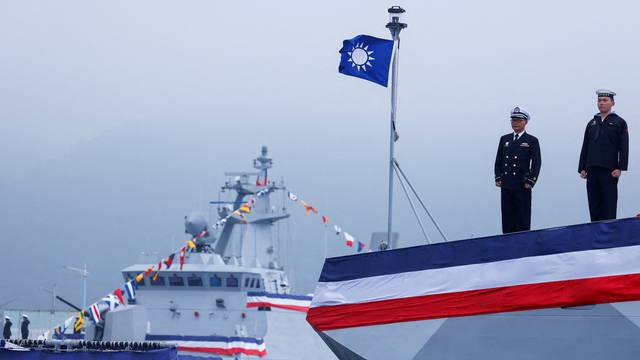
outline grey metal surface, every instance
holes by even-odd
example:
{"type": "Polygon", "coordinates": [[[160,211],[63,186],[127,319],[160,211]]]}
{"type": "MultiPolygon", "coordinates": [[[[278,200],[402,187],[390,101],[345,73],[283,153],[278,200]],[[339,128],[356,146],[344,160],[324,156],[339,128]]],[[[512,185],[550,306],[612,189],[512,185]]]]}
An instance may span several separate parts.
{"type": "Polygon", "coordinates": [[[407,359],[424,360],[428,359],[459,360],[547,359],[556,360],[618,360],[637,359],[640,354],[640,302],[613,303],[564,309],[549,309],[455,318],[409,322],[336,330],[325,332],[336,342],[367,359],[407,359]],[[363,336],[371,344],[378,345],[364,346],[363,336]]]}

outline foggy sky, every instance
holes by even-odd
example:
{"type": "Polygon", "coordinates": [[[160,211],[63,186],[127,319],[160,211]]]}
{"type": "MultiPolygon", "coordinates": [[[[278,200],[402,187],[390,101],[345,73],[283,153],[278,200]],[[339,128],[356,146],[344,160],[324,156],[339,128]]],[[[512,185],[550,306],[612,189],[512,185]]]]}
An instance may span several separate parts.
{"type": "MultiPolygon", "coordinates": [[[[275,163],[271,178],[284,179],[288,187],[357,238],[368,242],[371,232],[386,230],[389,89],[337,73],[341,41],[359,34],[388,37],[386,8],[398,4],[407,10],[400,54],[397,158],[451,240],[500,233],[499,191],[493,184],[493,163],[499,136],[510,131],[508,111],[516,105],[527,108],[533,116],[526,130],[540,139],[543,161],[540,179],[533,192],[532,227],[537,229],[589,221],[585,185],[576,172],[584,127],[597,110],[594,89],[604,87],[617,91],[615,111],[628,121],[630,132],[630,170],[621,176],[618,217],[628,217],[640,212],[638,140],[634,134],[640,113],[635,100],[640,98],[638,4],[633,1],[462,1],[430,2],[336,1],[308,2],[116,1],[111,2],[3,0],[0,6],[0,303],[17,298],[9,307],[49,307],[50,297],[39,288],[57,284],[60,295],[80,304],[80,278],[60,266],[89,264],[89,302],[94,301],[123,282],[119,270],[130,264],[169,254],[184,242],[183,216],[194,210],[208,212],[207,202],[215,199],[225,171],[248,171],[262,144],[268,146],[275,163]]],[[[311,292],[322,264],[324,229],[319,219],[305,216],[300,208],[291,206],[290,241],[284,262],[293,275],[296,294],[311,292]]],[[[394,228],[401,233],[400,246],[420,245],[425,242],[401,192],[396,192],[394,228]]],[[[353,253],[340,239],[329,237],[329,256],[353,253]]]]}

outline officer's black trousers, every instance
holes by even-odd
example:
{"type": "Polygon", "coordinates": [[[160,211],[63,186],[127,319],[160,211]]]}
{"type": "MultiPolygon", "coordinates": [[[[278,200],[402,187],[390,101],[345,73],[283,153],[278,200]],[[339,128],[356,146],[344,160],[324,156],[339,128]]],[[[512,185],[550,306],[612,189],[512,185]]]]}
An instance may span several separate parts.
{"type": "Polygon", "coordinates": [[[502,229],[504,234],[514,232],[530,230],[531,218],[531,197],[532,193],[530,189],[525,189],[524,187],[520,189],[513,189],[501,188],[502,229]]]}
{"type": "Polygon", "coordinates": [[[612,219],[616,219],[617,202],[618,194],[617,190],[618,178],[614,178],[611,174],[612,170],[600,167],[591,167],[587,169],[587,183],[586,181],[589,208],[591,221],[596,221],[612,219]]]}

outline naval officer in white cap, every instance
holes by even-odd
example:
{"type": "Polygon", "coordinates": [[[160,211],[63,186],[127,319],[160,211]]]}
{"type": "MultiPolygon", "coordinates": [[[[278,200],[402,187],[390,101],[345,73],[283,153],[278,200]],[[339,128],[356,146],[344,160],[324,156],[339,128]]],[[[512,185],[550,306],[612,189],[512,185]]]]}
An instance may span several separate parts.
{"type": "Polygon", "coordinates": [[[618,193],[617,186],[622,171],[626,171],[628,166],[629,144],[628,129],[626,121],[611,110],[615,104],[614,97],[617,93],[606,89],[597,89],[596,93],[599,112],[588,123],[585,130],[578,168],[581,177],[586,180],[588,200],[591,221],[616,219],[618,193]]]}
{"type": "Polygon", "coordinates": [[[502,227],[503,233],[509,233],[530,230],[531,218],[531,201],[532,189],[537,182],[541,166],[541,153],[538,138],[524,131],[531,117],[529,113],[523,107],[515,107],[510,114],[512,132],[501,137],[499,143],[494,166],[495,178],[495,185],[501,188],[501,199],[502,227]]]}

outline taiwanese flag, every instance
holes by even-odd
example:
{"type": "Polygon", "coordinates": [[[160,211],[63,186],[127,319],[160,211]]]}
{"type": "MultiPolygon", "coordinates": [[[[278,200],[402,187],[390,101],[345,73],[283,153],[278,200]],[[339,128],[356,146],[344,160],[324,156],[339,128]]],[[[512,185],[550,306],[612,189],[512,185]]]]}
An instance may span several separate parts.
{"type": "Polygon", "coordinates": [[[171,267],[175,254],[176,253],[172,253],[165,261],[164,259],[164,263],[167,269],[169,269],[171,267]]]}
{"type": "Polygon", "coordinates": [[[144,276],[148,277],[152,272],[153,270],[153,266],[151,266],[145,271],[144,276]]]}

